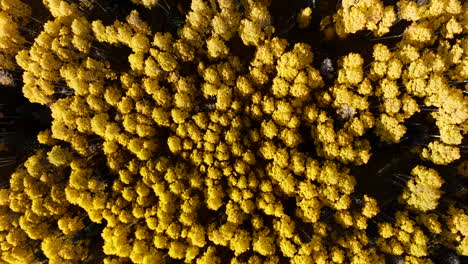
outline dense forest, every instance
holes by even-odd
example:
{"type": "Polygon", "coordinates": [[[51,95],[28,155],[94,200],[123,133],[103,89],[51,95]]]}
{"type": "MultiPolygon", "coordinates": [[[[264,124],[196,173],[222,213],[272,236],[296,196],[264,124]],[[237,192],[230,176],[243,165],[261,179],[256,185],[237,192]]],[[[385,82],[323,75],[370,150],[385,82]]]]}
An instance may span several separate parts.
{"type": "Polygon", "coordinates": [[[0,0],[0,264],[71,264],[86,263],[122,264],[126,263],[263,264],[289,263],[298,264],[468,264],[467,150],[468,112],[468,2],[461,0],[107,0],[0,0]]]}

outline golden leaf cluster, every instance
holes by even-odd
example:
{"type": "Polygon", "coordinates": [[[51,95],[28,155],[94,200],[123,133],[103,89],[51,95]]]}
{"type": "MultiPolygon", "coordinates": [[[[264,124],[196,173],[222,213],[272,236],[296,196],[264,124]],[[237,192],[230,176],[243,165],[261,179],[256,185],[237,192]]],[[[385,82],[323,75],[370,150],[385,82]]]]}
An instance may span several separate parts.
{"type": "MultiPolygon", "coordinates": [[[[384,263],[386,255],[398,255],[408,263],[430,263],[432,239],[464,256],[468,255],[467,212],[454,201],[443,198],[443,176],[437,167],[460,161],[468,117],[467,87],[468,71],[467,4],[459,0],[429,0],[425,6],[406,0],[387,6],[380,0],[343,0],[335,14],[324,18],[320,24],[326,39],[348,37],[366,30],[377,36],[389,34],[401,19],[408,23],[395,46],[376,42],[368,58],[354,51],[336,60],[336,78],[328,81],[318,65],[313,43],[293,42],[277,36],[270,0],[191,0],[183,25],[174,32],[154,32],[154,26],[135,10],[129,11],[126,18],[109,23],[87,16],[74,1],[50,0],[42,1],[52,16],[31,43],[20,33],[31,13],[31,8],[19,0],[0,0],[0,68],[6,70],[22,69],[23,93],[26,98],[49,108],[53,120],[50,128],[39,133],[38,139],[42,146],[11,175],[9,188],[0,189],[0,262],[12,263],[92,263],[194,263],[198,264],[243,263],[384,263]],[[438,139],[416,149],[425,165],[415,165],[407,177],[398,201],[407,208],[399,208],[387,219],[380,203],[370,195],[358,192],[359,178],[353,175],[353,168],[366,166],[373,155],[372,137],[388,144],[399,144],[406,138],[408,121],[418,115],[432,118],[438,139]],[[128,54],[106,54],[102,48],[127,50],[128,54]]],[[[308,28],[315,13],[308,7],[297,12],[298,28],[308,28]]],[[[157,0],[131,0],[149,9],[173,7],[157,0]]],[[[457,164],[460,174],[466,176],[466,164],[457,164]]]]}

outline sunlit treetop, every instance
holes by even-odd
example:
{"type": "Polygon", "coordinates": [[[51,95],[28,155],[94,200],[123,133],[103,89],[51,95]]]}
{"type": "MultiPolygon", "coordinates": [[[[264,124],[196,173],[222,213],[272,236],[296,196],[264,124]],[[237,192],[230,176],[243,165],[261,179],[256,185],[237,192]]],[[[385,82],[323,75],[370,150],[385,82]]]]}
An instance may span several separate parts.
{"type": "Polygon", "coordinates": [[[406,187],[401,197],[402,200],[409,206],[418,210],[425,211],[432,210],[436,208],[438,204],[438,200],[442,194],[440,188],[444,182],[442,178],[439,175],[436,170],[429,168],[421,166],[416,166],[411,172],[412,178],[408,182],[406,187]]]}
{"type": "MultiPolygon", "coordinates": [[[[18,84],[22,82],[23,95],[32,102],[39,103],[51,111],[52,125],[37,136],[41,148],[23,162],[0,192],[0,263],[34,263],[47,260],[51,263],[127,263],[161,263],[165,262],[216,263],[381,263],[390,255],[410,263],[425,263],[434,253],[433,242],[467,256],[466,213],[451,199],[459,194],[448,195],[441,191],[446,178],[443,165],[452,163],[464,177],[463,143],[468,115],[466,100],[467,46],[464,7],[460,0],[400,1],[392,4],[382,0],[341,1],[334,12],[320,22],[325,40],[300,39],[314,24],[312,6],[303,6],[285,19],[271,0],[196,0],[178,5],[169,1],[135,0],[139,10],[127,10],[122,18],[111,4],[100,1],[43,0],[52,17],[29,22],[31,11],[17,0],[0,0],[0,68],[18,84]],[[438,139],[412,149],[414,159],[423,158],[424,166],[418,165],[407,175],[394,169],[395,163],[385,158],[389,153],[377,150],[393,144],[400,152],[413,143],[414,123],[431,121],[434,126],[421,137],[438,139]],[[403,189],[398,201],[407,207],[394,213],[387,205],[365,191],[360,173],[374,167],[369,172],[377,179],[395,176],[394,183],[403,189]],[[185,20],[176,31],[167,28],[179,11],[185,20]],[[350,45],[342,52],[330,52],[329,44],[336,41],[341,45],[350,45]],[[289,33],[276,27],[282,23],[292,23],[289,33]],[[102,239],[102,248],[92,248],[97,238],[102,239]],[[45,19],[43,26],[28,31],[45,19]],[[368,232],[375,223],[377,232],[368,232]],[[154,14],[156,19],[145,20],[154,14]]],[[[399,153],[398,157],[406,161],[407,153],[399,153]]]]}

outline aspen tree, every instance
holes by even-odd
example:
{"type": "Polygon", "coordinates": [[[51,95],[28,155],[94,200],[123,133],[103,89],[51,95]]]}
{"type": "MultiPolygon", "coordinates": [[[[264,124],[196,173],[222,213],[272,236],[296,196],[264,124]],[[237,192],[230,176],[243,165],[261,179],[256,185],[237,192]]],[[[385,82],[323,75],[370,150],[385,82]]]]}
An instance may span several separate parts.
{"type": "Polygon", "coordinates": [[[89,53],[92,44],[91,41],[91,26],[87,20],[83,17],[81,17],[77,19],[75,18],[72,23],[71,26],[72,33],[74,34],[72,42],[75,48],[79,50],[84,53],[89,53]]]}
{"type": "Polygon", "coordinates": [[[407,183],[407,187],[400,198],[405,201],[409,206],[418,210],[425,211],[432,210],[437,207],[438,200],[441,195],[441,191],[439,190],[443,183],[443,181],[435,170],[430,168],[426,168],[422,166],[416,166],[411,172],[413,178],[407,183]]]}
{"type": "Polygon", "coordinates": [[[425,159],[431,161],[435,164],[448,164],[460,158],[460,149],[454,146],[447,145],[439,141],[434,141],[429,143],[427,147],[421,152],[421,156],[425,159]]]}
{"type": "Polygon", "coordinates": [[[0,54],[0,65],[2,69],[14,70],[18,67],[15,64],[15,56],[28,41],[20,34],[19,28],[25,26],[28,21],[31,14],[31,7],[27,4],[19,0],[5,0],[0,3],[1,8],[0,17],[0,50],[3,54],[0,54]]]}
{"type": "Polygon", "coordinates": [[[214,37],[211,38],[207,40],[207,45],[208,53],[211,57],[215,58],[224,57],[228,55],[229,54],[229,50],[225,43],[221,39],[214,37]]]}
{"type": "Polygon", "coordinates": [[[264,229],[266,230],[259,231],[255,236],[253,239],[253,250],[264,256],[269,256],[274,254],[276,250],[276,247],[274,243],[274,239],[273,236],[272,238],[268,229],[264,229]]]}
{"type": "Polygon", "coordinates": [[[71,161],[73,157],[71,152],[66,148],[63,148],[59,146],[54,146],[50,152],[48,152],[48,161],[56,166],[59,166],[68,165],[71,161]]]}
{"type": "Polygon", "coordinates": [[[209,246],[205,253],[199,258],[196,261],[197,264],[207,264],[211,263],[215,264],[219,264],[221,263],[221,259],[216,255],[216,250],[213,246],[209,246]]]}
{"type": "Polygon", "coordinates": [[[18,24],[14,22],[13,15],[8,13],[8,10],[3,11],[3,7],[0,13],[0,27],[1,29],[0,38],[2,45],[2,51],[8,54],[13,54],[19,51],[22,46],[26,43],[26,39],[21,35],[18,29],[18,24]],[[6,42],[7,38],[9,41],[9,43],[6,42]]]}

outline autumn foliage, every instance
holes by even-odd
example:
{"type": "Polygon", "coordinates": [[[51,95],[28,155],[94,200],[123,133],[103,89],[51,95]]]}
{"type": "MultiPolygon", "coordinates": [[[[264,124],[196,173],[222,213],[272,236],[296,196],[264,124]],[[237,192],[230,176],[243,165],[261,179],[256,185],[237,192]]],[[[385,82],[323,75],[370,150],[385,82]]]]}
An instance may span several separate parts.
{"type": "MultiPolygon", "coordinates": [[[[375,37],[369,60],[362,54],[353,51],[336,60],[336,76],[329,80],[316,58],[313,42],[293,42],[278,36],[270,9],[272,0],[192,0],[185,15],[185,23],[175,32],[156,32],[137,10],[129,10],[125,19],[108,23],[84,13],[82,1],[43,0],[52,15],[31,43],[23,37],[19,29],[31,15],[31,8],[19,0],[0,0],[0,69],[22,71],[23,93],[26,98],[49,108],[53,119],[50,129],[40,132],[37,139],[43,145],[11,175],[9,188],[0,189],[0,263],[145,263],[194,263],[198,264],[243,263],[384,263],[388,255],[400,256],[408,263],[431,263],[431,245],[436,244],[454,250],[459,256],[468,256],[468,214],[452,196],[445,196],[444,166],[458,166],[457,175],[467,176],[466,163],[461,163],[468,118],[468,38],[467,3],[459,0],[430,0],[425,4],[404,0],[386,6],[382,0],[344,0],[333,15],[323,17],[319,26],[326,39],[349,38],[362,33],[375,37]],[[353,168],[365,167],[373,156],[373,140],[385,144],[405,144],[409,122],[417,115],[429,120],[437,134],[427,143],[410,148],[419,162],[398,179],[404,179],[397,199],[400,206],[389,215],[373,196],[356,191],[360,179],[352,175],[353,168]],[[408,24],[392,47],[377,38],[390,36],[396,23],[408,24]],[[107,55],[104,48],[127,50],[129,55],[107,55]]],[[[297,11],[295,22],[300,29],[309,28],[316,9],[305,7],[297,11]]],[[[131,0],[150,10],[174,8],[160,0],[131,0]]]]}

